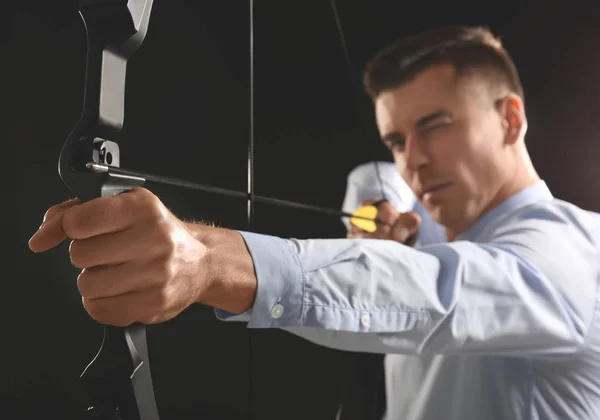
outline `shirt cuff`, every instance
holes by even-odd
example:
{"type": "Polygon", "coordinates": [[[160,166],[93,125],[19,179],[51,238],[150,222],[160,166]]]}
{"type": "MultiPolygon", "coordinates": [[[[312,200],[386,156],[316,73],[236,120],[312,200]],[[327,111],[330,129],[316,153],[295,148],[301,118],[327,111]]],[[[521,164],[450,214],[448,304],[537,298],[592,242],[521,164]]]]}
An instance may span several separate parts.
{"type": "Polygon", "coordinates": [[[301,326],[301,322],[304,305],[304,285],[303,272],[293,247],[293,241],[271,236],[249,232],[239,231],[245,242],[253,260],[257,279],[257,290],[253,307],[243,313],[235,315],[221,310],[215,310],[216,315],[220,320],[235,321],[248,321],[248,327],[255,328],[277,328],[293,326],[301,326]]]}

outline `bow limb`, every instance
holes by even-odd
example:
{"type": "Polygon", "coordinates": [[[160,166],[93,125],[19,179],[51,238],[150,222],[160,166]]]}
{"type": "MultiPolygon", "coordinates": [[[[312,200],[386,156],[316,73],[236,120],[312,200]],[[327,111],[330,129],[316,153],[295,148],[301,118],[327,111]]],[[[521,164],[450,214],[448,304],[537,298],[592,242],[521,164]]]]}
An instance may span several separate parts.
{"type": "MultiPolygon", "coordinates": [[[[84,22],[87,36],[87,55],[84,104],[81,117],[64,144],[59,159],[58,171],[63,181],[75,196],[83,202],[99,197],[113,196],[144,184],[145,179],[138,176],[92,172],[86,166],[89,162],[116,167],[120,166],[119,146],[115,141],[110,141],[122,130],[124,115],[124,103],[127,60],[141,45],[146,35],[153,0],[81,0],[79,12],[84,22]]],[[[88,400],[90,418],[105,420],[159,420],[150,371],[145,325],[135,324],[124,328],[105,326],[102,345],[96,356],[81,375],[88,400]]]]}
{"type": "MultiPolygon", "coordinates": [[[[348,72],[348,77],[355,99],[355,103],[362,127],[365,131],[367,137],[374,137],[372,128],[373,126],[367,112],[366,106],[362,106],[364,99],[361,86],[358,82],[358,75],[351,59],[349,50],[339,12],[336,0],[331,0],[331,5],[334,16],[339,39],[346,63],[346,67],[348,72]]],[[[382,394],[381,389],[382,383],[384,386],[383,368],[378,360],[379,368],[375,375],[374,388],[372,399],[372,407],[370,415],[373,418],[380,418],[383,414],[383,410],[381,407],[385,405],[385,394],[382,394]]],[[[380,191],[380,199],[371,205],[377,209],[378,205],[388,200],[383,184],[377,160],[375,158],[374,150],[370,147],[372,153],[378,187],[380,191]]],[[[414,241],[415,237],[411,236],[406,240],[404,244],[410,246],[414,241]]],[[[351,223],[361,228],[364,221],[357,220],[359,223],[350,219],[351,223]]],[[[338,409],[338,417],[341,413],[343,407],[340,405],[338,409]]],[[[377,210],[374,216],[377,219],[377,210]]]]}

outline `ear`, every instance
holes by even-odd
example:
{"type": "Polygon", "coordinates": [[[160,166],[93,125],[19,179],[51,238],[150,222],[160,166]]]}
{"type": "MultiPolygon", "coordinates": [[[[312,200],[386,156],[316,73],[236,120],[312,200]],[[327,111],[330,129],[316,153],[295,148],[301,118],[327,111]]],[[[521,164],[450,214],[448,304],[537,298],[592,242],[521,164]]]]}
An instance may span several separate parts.
{"type": "Polygon", "coordinates": [[[505,140],[507,144],[514,144],[524,137],[527,130],[527,122],[522,99],[517,95],[510,92],[507,96],[500,100],[498,106],[502,123],[505,133],[505,140]]]}

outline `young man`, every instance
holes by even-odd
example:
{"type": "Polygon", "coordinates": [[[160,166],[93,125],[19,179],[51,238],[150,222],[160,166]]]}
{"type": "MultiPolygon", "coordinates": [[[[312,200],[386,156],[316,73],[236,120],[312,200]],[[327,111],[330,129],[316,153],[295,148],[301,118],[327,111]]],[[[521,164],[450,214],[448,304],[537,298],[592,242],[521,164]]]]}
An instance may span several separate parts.
{"type": "Polygon", "coordinates": [[[73,239],[70,249],[72,264],[83,269],[77,283],[87,312],[99,322],[116,325],[160,322],[173,317],[193,302],[213,306],[222,319],[246,321],[251,328],[282,328],[320,344],[345,350],[387,353],[387,420],[463,419],[600,419],[600,321],[597,316],[598,301],[600,216],[554,198],[533,167],[524,142],[527,125],[522,89],[512,61],[493,35],[481,28],[444,28],[402,40],[379,53],[365,71],[365,86],[373,100],[380,135],[392,152],[398,171],[433,218],[444,226],[448,242],[412,248],[401,243],[418,230],[419,218],[412,213],[397,215],[385,208],[393,226],[375,235],[380,239],[294,240],[185,223],[173,216],[154,195],[142,188],[111,198],[101,198],[82,204],[71,201],[50,208],[43,225],[30,241],[32,251],[48,250],[67,237],[73,239]]]}

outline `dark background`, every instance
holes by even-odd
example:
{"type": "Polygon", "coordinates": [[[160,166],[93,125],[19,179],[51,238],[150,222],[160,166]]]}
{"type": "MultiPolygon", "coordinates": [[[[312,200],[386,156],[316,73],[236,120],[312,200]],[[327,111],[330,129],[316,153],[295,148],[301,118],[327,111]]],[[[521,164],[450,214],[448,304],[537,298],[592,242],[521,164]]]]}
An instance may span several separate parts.
{"type": "MultiPolygon", "coordinates": [[[[2,260],[0,355],[0,419],[81,419],[85,408],[77,378],[100,345],[101,329],[83,311],[75,283],[78,272],[68,262],[68,244],[35,256],[26,245],[48,207],[71,197],[57,174],[58,152],[81,112],[85,66],[85,32],[74,1],[29,0],[2,5],[1,105],[4,189],[2,224],[5,245],[2,260]]],[[[528,140],[533,161],[556,196],[595,211],[600,210],[598,147],[600,92],[600,7],[597,2],[492,2],[471,3],[345,0],[338,4],[354,66],[354,84],[367,58],[394,38],[425,28],[455,23],[488,25],[501,36],[522,74],[530,126],[528,140]]],[[[121,145],[121,166],[245,191],[249,120],[249,2],[156,0],[146,41],[129,64],[124,135],[121,145]]],[[[347,173],[358,164],[374,159],[390,159],[375,138],[371,119],[365,126],[357,116],[357,98],[352,90],[329,1],[255,1],[256,193],[334,208],[341,207],[347,173]]],[[[371,411],[380,358],[320,348],[282,331],[253,331],[250,342],[245,325],[216,321],[210,308],[195,306],[169,322],[151,327],[148,333],[154,381],[161,419],[247,419],[251,403],[253,419],[334,419],[340,401],[344,401],[343,419],[364,418],[371,411]]],[[[246,206],[243,201],[147,183],[150,188],[180,217],[211,220],[222,226],[245,229],[246,206]]],[[[288,237],[341,237],[345,232],[340,219],[299,211],[256,205],[256,231],[288,237]]]]}

